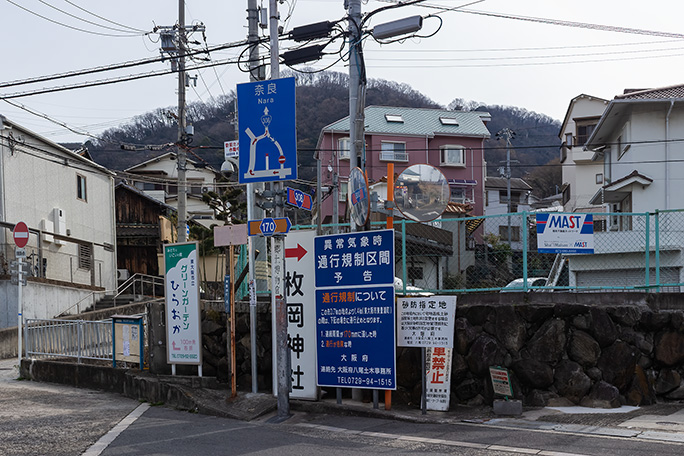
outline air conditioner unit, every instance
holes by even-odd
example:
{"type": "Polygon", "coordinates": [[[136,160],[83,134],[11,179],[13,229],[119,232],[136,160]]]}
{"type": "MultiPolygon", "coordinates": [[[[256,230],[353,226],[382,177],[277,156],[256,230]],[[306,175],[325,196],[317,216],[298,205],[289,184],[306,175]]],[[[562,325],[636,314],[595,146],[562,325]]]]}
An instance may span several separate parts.
{"type": "Polygon", "coordinates": [[[117,280],[119,281],[123,281],[127,280],[130,276],[130,274],[128,270],[126,269],[117,269],[117,280]]]}
{"type": "Polygon", "coordinates": [[[201,191],[203,194],[208,192],[210,191],[210,187],[206,186],[203,186],[201,189],[201,191]]]}

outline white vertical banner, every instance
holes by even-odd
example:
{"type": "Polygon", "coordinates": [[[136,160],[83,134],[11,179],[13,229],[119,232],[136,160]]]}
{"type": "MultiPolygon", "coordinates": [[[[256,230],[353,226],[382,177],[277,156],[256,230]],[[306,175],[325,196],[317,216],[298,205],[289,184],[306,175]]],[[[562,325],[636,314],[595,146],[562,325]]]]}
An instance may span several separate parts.
{"type": "Polygon", "coordinates": [[[164,246],[166,319],[167,339],[167,364],[186,364],[201,365],[202,359],[201,323],[200,319],[198,257],[198,244],[194,242],[187,243],[169,244],[164,246]]]}
{"type": "Polygon", "coordinates": [[[450,399],[451,369],[453,349],[442,347],[427,347],[426,359],[427,363],[426,370],[427,374],[426,379],[426,406],[427,410],[442,411],[448,411],[450,399]]]}
{"type": "Polygon", "coordinates": [[[292,388],[289,396],[293,398],[318,400],[319,392],[316,380],[316,333],[314,261],[313,255],[315,231],[311,230],[304,231],[290,231],[285,238],[285,292],[287,299],[288,344],[291,356],[291,380],[292,388]]]}

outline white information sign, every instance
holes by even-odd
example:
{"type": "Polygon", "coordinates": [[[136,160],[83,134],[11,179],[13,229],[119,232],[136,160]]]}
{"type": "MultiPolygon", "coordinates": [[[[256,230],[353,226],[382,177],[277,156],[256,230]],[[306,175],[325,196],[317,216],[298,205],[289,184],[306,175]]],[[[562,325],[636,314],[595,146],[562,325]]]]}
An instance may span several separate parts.
{"type": "Polygon", "coordinates": [[[190,364],[201,365],[201,354],[202,350],[199,296],[198,246],[196,242],[189,243],[169,244],[164,246],[166,299],[167,357],[167,363],[172,364],[190,364]]]}
{"type": "Polygon", "coordinates": [[[314,262],[313,256],[315,231],[311,230],[304,231],[291,231],[285,238],[285,260],[286,264],[285,285],[285,290],[287,302],[288,344],[291,352],[291,372],[292,388],[289,397],[304,399],[318,399],[318,389],[316,381],[316,332],[314,262]]]}
{"type": "Polygon", "coordinates": [[[453,347],[454,325],[456,310],[456,296],[433,296],[429,297],[414,297],[398,298],[397,303],[397,345],[407,347],[453,347]]]}
{"type": "Polygon", "coordinates": [[[225,141],[224,144],[224,158],[226,159],[236,157],[240,156],[239,155],[239,142],[240,141],[237,140],[233,141],[225,141]]]}
{"type": "Polygon", "coordinates": [[[540,213],[536,214],[537,244],[538,252],[543,253],[575,253],[594,254],[593,214],[569,213],[540,213]]]}
{"type": "Polygon", "coordinates": [[[442,411],[448,411],[449,407],[451,376],[451,369],[453,349],[442,347],[427,347],[426,358],[428,364],[426,367],[426,407],[429,410],[442,411]]]}

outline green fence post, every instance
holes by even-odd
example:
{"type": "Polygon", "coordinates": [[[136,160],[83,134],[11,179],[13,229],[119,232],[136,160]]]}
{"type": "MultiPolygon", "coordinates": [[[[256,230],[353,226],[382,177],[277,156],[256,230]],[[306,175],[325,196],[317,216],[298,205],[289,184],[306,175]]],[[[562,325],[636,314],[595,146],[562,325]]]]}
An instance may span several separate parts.
{"type": "Polygon", "coordinates": [[[650,214],[646,212],[645,217],[645,282],[646,290],[650,292],[650,214]]]}
{"type": "Polygon", "coordinates": [[[658,209],[656,209],[655,212],[654,234],[655,238],[655,279],[656,291],[660,292],[660,248],[659,244],[660,240],[660,214],[658,209]]]}

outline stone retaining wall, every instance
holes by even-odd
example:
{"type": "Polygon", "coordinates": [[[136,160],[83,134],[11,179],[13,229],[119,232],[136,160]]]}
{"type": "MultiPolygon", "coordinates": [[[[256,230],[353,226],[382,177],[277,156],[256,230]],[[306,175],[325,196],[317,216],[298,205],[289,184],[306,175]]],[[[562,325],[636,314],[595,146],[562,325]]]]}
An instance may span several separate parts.
{"type": "MultiPolygon", "coordinates": [[[[680,294],[605,293],[597,294],[557,293],[501,293],[460,296],[458,302],[452,369],[452,403],[476,404],[491,403],[493,399],[488,370],[490,366],[504,366],[511,371],[515,396],[531,406],[580,404],[595,407],[615,407],[622,404],[647,405],[659,400],[684,400],[684,300],[680,294]]],[[[225,329],[225,313],[218,307],[206,306],[203,310],[204,375],[217,376],[219,381],[228,382],[227,340],[225,329]]],[[[397,352],[398,389],[394,396],[396,402],[418,405],[420,396],[420,348],[400,348],[397,352]]],[[[260,392],[271,389],[271,323],[268,303],[259,303],[257,330],[258,382],[260,392]]],[[[243,303],[237,306],[236,337],[238,384],[240,390],[249,390],[251,385],[250,364],[249,307],[243,303]]]]}

